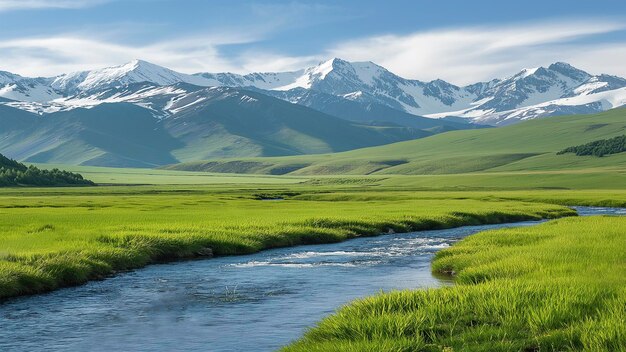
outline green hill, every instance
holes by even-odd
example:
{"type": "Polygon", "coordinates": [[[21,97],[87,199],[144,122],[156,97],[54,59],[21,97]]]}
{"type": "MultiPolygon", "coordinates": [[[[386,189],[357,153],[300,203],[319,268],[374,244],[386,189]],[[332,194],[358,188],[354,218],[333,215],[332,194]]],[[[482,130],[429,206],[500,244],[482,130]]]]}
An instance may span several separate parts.
{"type": "Polygon", "coordinates": [[[220,172],[305,175],[342,174],[393,174],[418,175],[455,174],[477,172],[545,171],[550,170],[604,168],[621,169],[626,168],[626,153],[608,155],[601,158],[593,156],[578,156],[571,154],[556,155],[560,151],[569,147],[603,139],[607,139],[626,134],[626,109],[616,109],[599,114],[564,116],[535,120],[500,128],[456,131],[444,133],[421,139],[333,154],[323,154],[294,157],[233,159],[186,163],[169,166],[169,169],[220,172]]]}

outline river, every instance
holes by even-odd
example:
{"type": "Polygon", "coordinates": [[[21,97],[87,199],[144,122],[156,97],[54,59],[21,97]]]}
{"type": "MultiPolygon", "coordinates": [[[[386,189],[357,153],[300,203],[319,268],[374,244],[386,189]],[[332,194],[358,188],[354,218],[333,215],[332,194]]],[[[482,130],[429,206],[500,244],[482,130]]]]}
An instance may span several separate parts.
{"type": "MultiPolygon", "coordinates": [[[[353,299],[389,290],[434,287],[451,284],[433,277],[429,266],[434,253],[469,235],[488,229],[534,225],[539,222],[523,222],[510,224],[462,227],[453,229],[407,233],[355,239],[340,243],[269,250],[257,254],[161,264],[122,274],[115,277],[41,295],[12,299],[0,306],[0,351],[272,351],[299,337],[310,326],[342,305],[353,299]]],[[[614,214],[626,216],[626,210],[610,208],[576,207],[580,215],[614,214]]]]}

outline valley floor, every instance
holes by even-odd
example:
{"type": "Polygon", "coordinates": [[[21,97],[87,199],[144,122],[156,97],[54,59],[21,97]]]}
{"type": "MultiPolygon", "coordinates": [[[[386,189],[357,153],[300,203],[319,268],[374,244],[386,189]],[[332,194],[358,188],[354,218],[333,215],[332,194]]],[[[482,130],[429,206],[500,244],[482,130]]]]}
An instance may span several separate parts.
{"type": "Polygon", "coordinates": [[[336,184],[318,187],[306,186],[199,186],[191,187],[157,186],[27,189],[4,189],[0,195],[0,249],[0,298],[43,292],[100,278],[122,270],[138,268],[153,262],[210,255],[246,254],[269,248],[306,244],[335,242],[359,236],[371,236],[391,231],[402,232],[444,228],[476,224],[497,223],[575,215],[571,209],[557,205],[524,200],[487,199],[484,193],[467,194],[463,193],[386,191],[364,192],[336,184]]]}
{"type": "MultiPolygon", "coordinates": [[[[217,183],[139,186],[104,186],[84,188],[8,188],[0,190],[0,299],[38,293],[81,283],[161,261],[216,255],[246,254],[269,248],[341,241],[358,236],[371,236],[392,231],[403,232],[576,215],[568,205],[626,206],[626,193],[618,176],[613,183],[591,182],[604,189],[583,189],[575,175],[557,176],[536,189],[522,189],[505,181],[480,188],[464,185],[449,187],[447,176],[331,177],[305,178],[257,178],[255,182],[236,183],[237,178],[226,175],[217,183]],[[554,189],[550,183],[570,179],[572,189],[554,189]]],[[[456,273],[458,285],[440,290],[389,293],[357,302],[324,321],[287,350],[437,350],[447,347],[478,350],[561,349],[624,348],[623,312],[617,304],[623,301],[623,245],[626,227],[623,219],[597,217],[588,219],[563,219],[529,230],[505,230],[473,236],[439,255],[434,265],[436,271],[456,273]]]]}

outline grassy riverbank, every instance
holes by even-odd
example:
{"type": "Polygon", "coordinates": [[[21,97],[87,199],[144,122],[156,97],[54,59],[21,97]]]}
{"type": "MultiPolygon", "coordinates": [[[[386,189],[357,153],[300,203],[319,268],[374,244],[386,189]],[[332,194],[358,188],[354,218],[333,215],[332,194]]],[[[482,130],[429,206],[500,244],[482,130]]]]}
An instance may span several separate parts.
{"type": "Polygon", "coordinates": [[[321,322],[299,341],[288,347],[284,351],[442,351],[555,351],[576,350],[599,351],[626,351],[626,261],[626,218],[611,217],[561,218],[536,227],[496,230],[476,234],[437,254],[433,267],[435,272],[454,274],[457,282],[455,286],[438,289],[392,292],[356,301],[321,322]]]}
{"type": "Polygon", "coordinates": [[[307,189],[301,189],[281,201],[259,200],[266,197],[282,196],[286,191],[250,189],[237,190],[229,185],[223,188],[188,189],[180,188],[98,187],[87,190],[63,189],[5,189],[0,195],[0,298],[48,291],[65,286],[78,284],[123,270],[138,268],[156,261],[207,255],[209,247],[215,255],[246,254],[269,248],[302,244],[335,242],[362,235],[375,235],[392,230],[397,232],[451,227],[474,224],[495,223],[573,215],[571,210],[562,206],[512,200],[456,198],[430,192],[427,198],[411,193],[378,193],[383,199],[369,201],[363,198],[363,193],[347,194],[340,200],[329,201],[306,197],[307,189]]]}

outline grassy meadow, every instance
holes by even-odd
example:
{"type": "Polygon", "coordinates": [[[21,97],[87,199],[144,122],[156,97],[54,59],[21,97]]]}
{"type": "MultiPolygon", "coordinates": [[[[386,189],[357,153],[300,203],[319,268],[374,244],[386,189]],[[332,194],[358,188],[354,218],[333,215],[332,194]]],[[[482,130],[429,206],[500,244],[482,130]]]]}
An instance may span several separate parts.
{"type": "Polygon", "coordinates": [[[447,195],[380,192],[378,199],[367,200],[367,193],[346,191],[341,200],[323,199],[324,193],[315,193],[311,186],[292,187],[240,188],[230,186],[196,187],[171,186],[151,187],[120,187],[7,189],[0,192],[0,298],[46,291],[103,277],[121,270],[137,268],[156,261],[207,255],[207,247],[215,256],[250,253],[268,248],[304,244],[334,242],[358,236],[379,234],[392,230],[396,232],[443,228],[473,224],[495,223],[575,215],[571,209],[557,205],[516,200],[471,198],[461,196],[454,199],[447,195]],[[280,201],[263,200],[263,198],[287,197],[280,201]]]}
{"type": "Polygon", "coordinates": [[[261,175],[224,174],[201,172],[189,172],[170,170],[164,170],[144,168],[121,168],[90,166],[81,166],[58,164],[32,164],[42,169],[52,169],[56,168],[79,173],[85,178],[102,185],[153,185],[157,184],[166,185],[233,184],[241,185],[250,184],[290,184],[304,182],[309,178],[296,177],[261,175]]]}
{"type": "Polygon", "coordinates": [[[437,289],[391,292],[363,299],[347,305],[306,333],[304,337],[283,350],[288,351],[577,351],[626,351],[626,245],[626,217],[598,216],[555,220],[538,226],[488,231],[471,236],[437,254],[433,264],[433,271],[446,275],[454,275],[457,285],[437,289]]]}

